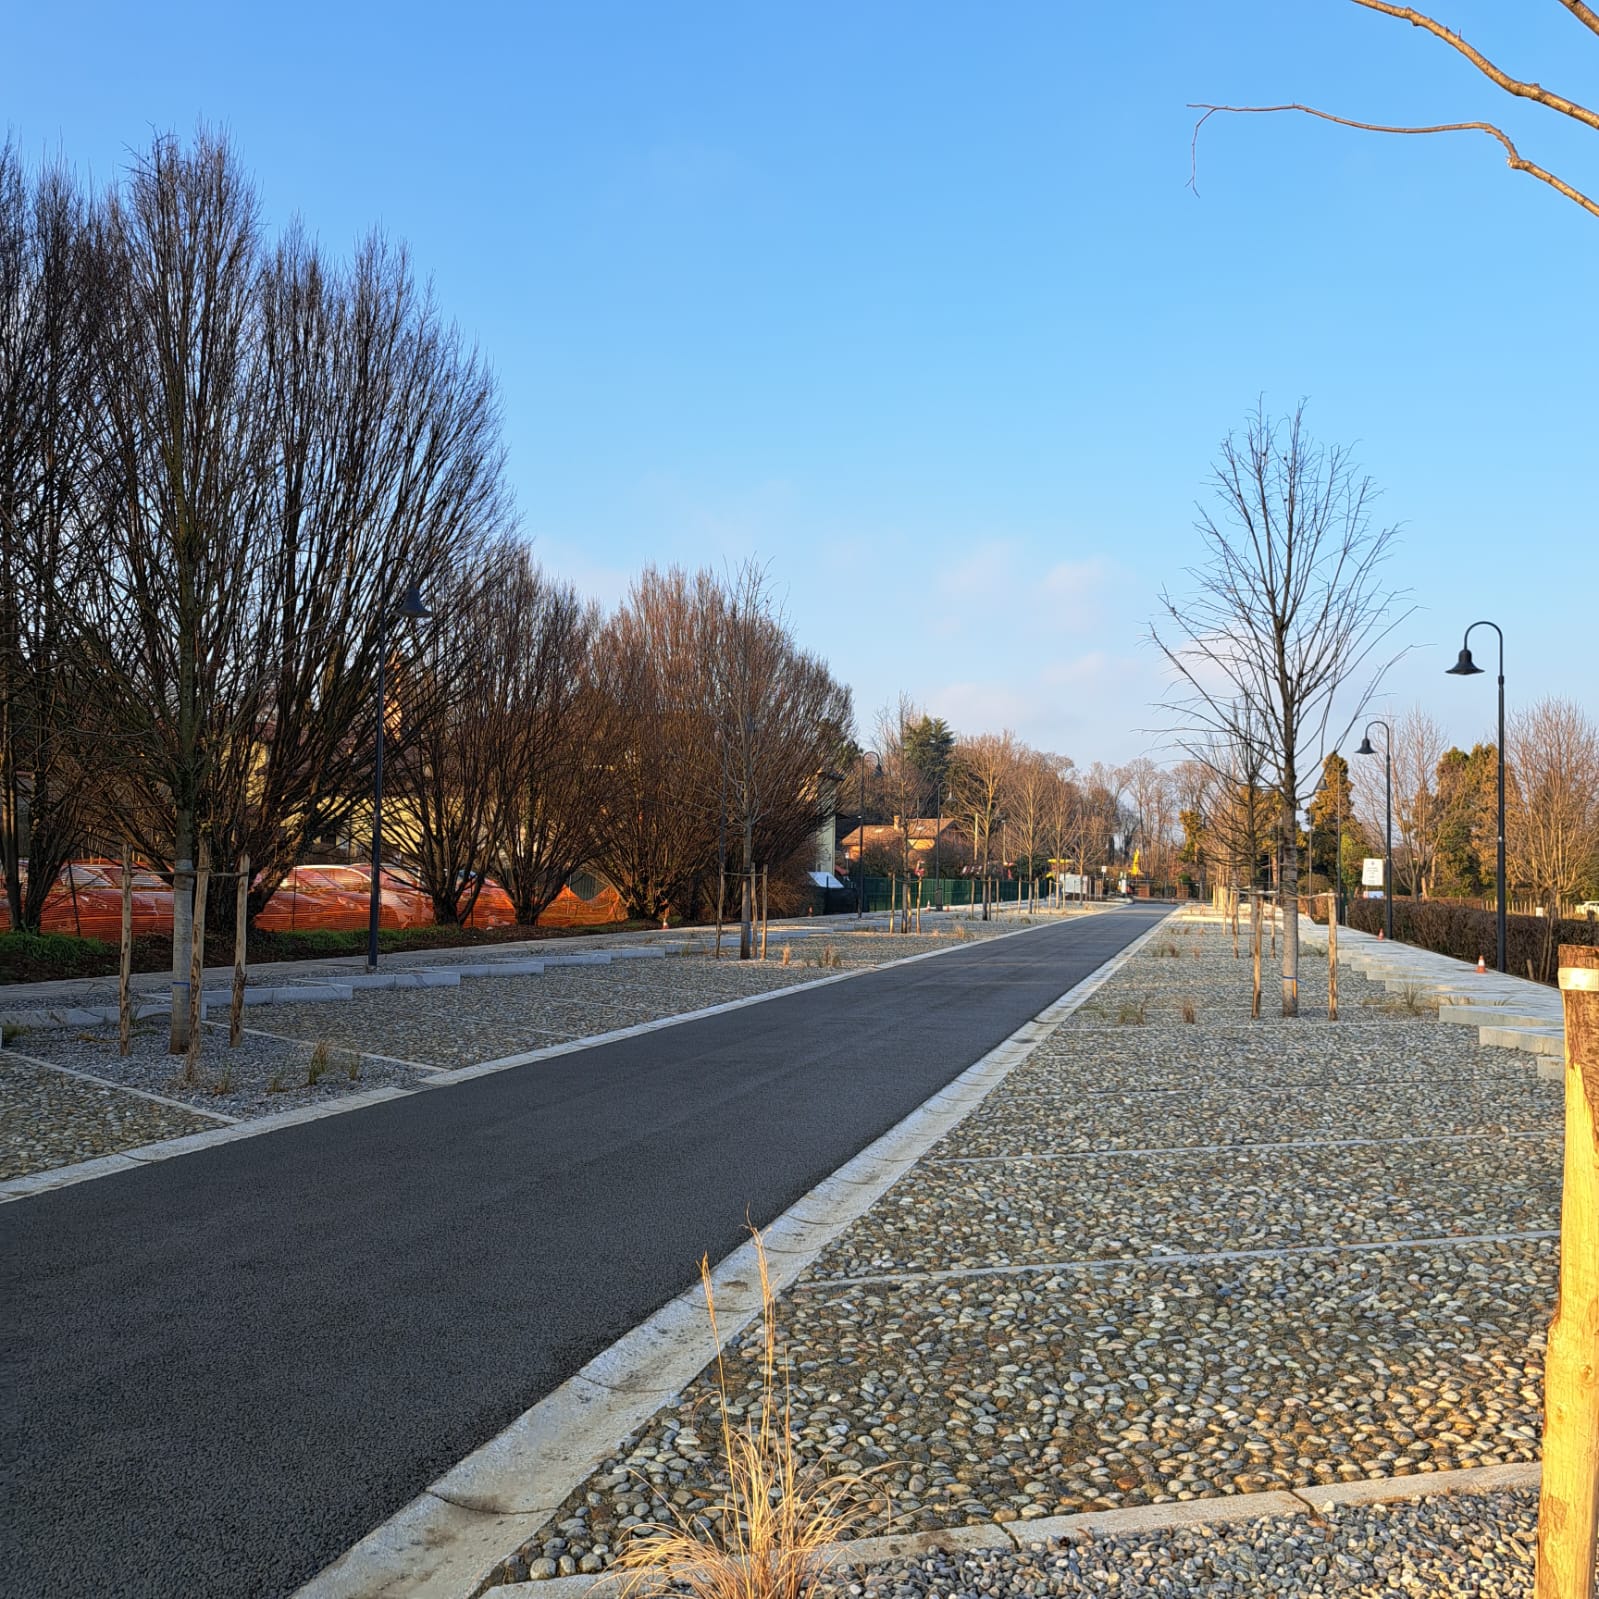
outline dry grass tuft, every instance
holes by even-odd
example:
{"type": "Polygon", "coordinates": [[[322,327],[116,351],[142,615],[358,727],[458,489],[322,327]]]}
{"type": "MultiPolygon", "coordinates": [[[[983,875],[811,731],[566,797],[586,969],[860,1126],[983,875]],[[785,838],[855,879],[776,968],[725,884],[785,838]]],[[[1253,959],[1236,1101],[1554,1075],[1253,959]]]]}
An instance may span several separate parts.
{"type": "Polygon", "coordinates": [[[1118,1012],[1117,1019],[1118,1023],[1124,1025],[1144,1025],[1147,1019],[1147,1000],[1140,1000],[1123,1002],[1118,1012]]]}
{"type": "Polygon", "coordinates": [[[1195,1024],[1197,1020],[1197,1009],[1194,999],[1186,998],[1182,1001],[1181,1012],[1183,1022],[1189,1024],[1195,1024]]]}
{"type": "Polygon", "coordinates": [[[315,1087],[327,1072],[332,1062],[332,1047],[327,1040],[319,1040],[314,1044],[307,1064],[306,1087],[315,1087]]]}
{"type": "Polygon", "coordinates": [[[781,949],[781,957],[780,964],[786,967],[790,965],[792,960],[792,949],[790,945],[784,944],[781,949]]]}
{"type": "Polygon", "coordinates": [[[824,1576],[823,1551],[849,1533],[871,1509],[872,1488],[866,1474],[826,1475],[801,1467],[794,1452],[788,1365],[777,1358],[776,1307],[762,1239],[752,1228],[759,1265],[763,1307],[759,1405],[736,1430],[729,1416],[732,1403],[717,1324],[708,1260],[702,1258],[701,1274],[716,1354],[716,1391],[720,1402],[722,1461],[727,1483],[720,1499],[697,1515],[672,1511],[673,1522],[640,1525],[617,1559],[614,1571],[625,1576],[621,1599],[683,1591],[695,1599],[808,1599],[824,1576]]]}

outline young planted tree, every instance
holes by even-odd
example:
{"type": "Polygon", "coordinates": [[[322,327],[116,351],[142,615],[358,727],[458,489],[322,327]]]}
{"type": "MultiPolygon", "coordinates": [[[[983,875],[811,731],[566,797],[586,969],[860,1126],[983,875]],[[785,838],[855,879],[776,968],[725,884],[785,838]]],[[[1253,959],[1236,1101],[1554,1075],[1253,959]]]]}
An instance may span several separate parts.
{"type": "Polygon", "coordinates": [[[1244,734],[1240,716],[1259,717],[1282,851],[1279,882],[1287,914],[1282,959],[1282,1013],[1298,1015],[1297,832],[1305,776],[1320,767],[1336,706],[1352,722],[1364,709],[1390,662],[1373,657],[1408,611],[1380,581],[1395,530],[1372,527],[1372,487],[1341,448],[1316,445],[1307,432],[1302,404],[1287,422],[1275,422],[1258,409],[1242,432],[1224,440],[1213,480],[1215,509],[1201,508],[1197,525],[1207,554],[1204,565],[1189,572],[1194,592],[1179,599],[1162,590],[1162,618],[1151,633],[1174,673],[1174,692],[1165,707],[1177,720],[1172,730],[1189,753],[1199,755],[1207,737],[1229,742],[1244,734]]]}

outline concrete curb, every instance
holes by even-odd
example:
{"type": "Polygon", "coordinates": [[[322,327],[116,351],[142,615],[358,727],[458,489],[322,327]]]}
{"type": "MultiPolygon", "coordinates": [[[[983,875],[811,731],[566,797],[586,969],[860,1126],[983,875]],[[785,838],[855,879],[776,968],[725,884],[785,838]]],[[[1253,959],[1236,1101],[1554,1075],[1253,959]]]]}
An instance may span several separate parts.
{"type": "MultiPolygon", "coordinates": [[[[1099,1537],[1127,1537],[1243,1522],[1263,1517],[1317,1518],[1344,1508],[1415,1501],[1446,1494],[1478,1494],[1537,1489],[1541,1481],[1541,1463],[1531,1462],[1191,1500],[1000,1523],[980,1523],[947,1529],[869,1538],[829,1546],[820,1557],[828,1568],[854,1570],[913,1559],[937,1552],[1024,1552],[1057,1544],[1089,1542],[1099,1537]]],[[[618,1589],[622,1580],[611,1572],[495,1586],[482,1591],[480,1599],[576,1599],[618,1589]]]]}
{"type": "MultiPolygon", "coordinates": [[[[709,1344],[702,1295],[697,1287],[686,1290],[611,1346],[297,1591],[296,1599],[462,1599],[478,1593],[492,1569],[544,1523],[568,1495],[633,1431],[700,1372],[716,1352],[709,1344]]],[[[832,1239],[850,1225],[1033,1051],[1052,1029],[1140,951],[1167,920],[1163,917],[814,1188],[764,1230],[771,1283],[780,1295],[832,1239]]],[[[762,1312],[756,1249],[749,1241],[720,1262],[711,1273],[723,1346],[737,1338],[762,1312]]],[[[884,965],[904,965],[946,953],[935,951],[884,965]]],[[[845,973],[822,982],[838,982],[861,974],[845,973]]],[[[1022,937],[1035,927],[997,937],[1022,937]]]]}
{"type": "MultiPolygon", "coordinates": [[[[129,1169],[138,1165],[273,1131],[307,1121],[358,1110],[405,1094],[433,1091],[494,1072],[584,1050],[833,983],[847,981],[896,966],[937,958],[970,946],[955,941],[946,949],[932,950],[688,1012],[452,1071],[415,1062],[397,1062],[432,1075],[410,1087],[391,1086],[276,1115],[237,1121],[228,1126],[0,1182],[0,1204],[129,1169]]],[[[541,964],[610,964],[611,951],[598,951],[544,958],[541,964]]],[[[992,943],[1042,930],[1054,921],[1001,934],[983,942],[992,943]]],[[[331,997],[319,986],[286,990],[300,996],[331,997]]],[[[167,1014],[167,1005],[147,1007],[151,1013],[167,1014]]],[[[115,1007],[108,1014],[115,1021],[115,1007]]]]}

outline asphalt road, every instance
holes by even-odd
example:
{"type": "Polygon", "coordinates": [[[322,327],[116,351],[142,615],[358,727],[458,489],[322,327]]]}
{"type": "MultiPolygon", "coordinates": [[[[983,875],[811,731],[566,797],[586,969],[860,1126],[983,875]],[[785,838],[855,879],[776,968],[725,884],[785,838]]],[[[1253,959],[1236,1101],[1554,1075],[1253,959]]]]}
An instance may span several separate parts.
{"type": "Polygon", "coordinates": [[[0,1592],[21,1599],[100,1594],[256,1599],[290,1592],[695,1278],[701,1253],[717,1260],[743,1241],[745,1213],[763,1225],[1150,925],[1164,908],[1130,908],[955,950],[938,957],[70,1187],[0,1207],[7,1410],[0,1531],[0,1592]]]}

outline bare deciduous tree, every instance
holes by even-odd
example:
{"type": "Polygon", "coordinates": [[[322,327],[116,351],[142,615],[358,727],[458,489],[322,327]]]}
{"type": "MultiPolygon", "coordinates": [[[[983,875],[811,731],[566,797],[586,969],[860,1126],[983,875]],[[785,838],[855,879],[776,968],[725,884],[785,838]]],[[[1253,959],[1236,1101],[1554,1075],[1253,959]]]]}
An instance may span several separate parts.
{"type": "Polygon", "coordinates": [[[1507,730],[1507,853],[1513,877],[1530,884],[1541,903],[1553,917],[1561,905],[1575,900],[1599,878],[1599,728],[1574,702],[1548,697],[1511,718],[1507,730]]]}
{"type": "Polygon", "coordinates": [[[92,284],[86,205],[67,173],[51,168],[30,183],[13,144],[0,145],[0,862],[11,926],[37,930],[47,894],[81,839],[91,779],[83,758],[83,683],[77,650],[78,598],[96,566],[96,547],[84,534],[80,504],[87,467],[85,419],[89,405],[93,350],[92,284]],[[21,872],[24,856],[31,857],[26,885],[21,872]]]}
{"type": "Polygon", "coordinates": [[[1288,914],[1283,945],[1282,1013],[1298,1014],[1297,857],[1298,810],[1307,773],[1313,787],[1336,706],[1351,721],[1364,708],[1390,662],[1371,659],[1407,613],[1379,581],[1395,530],[1371,526],[1371,481],[1358,475],[1345,450],[1312,442],[1301,405],[1286,423],[1274,423],[1261,408],[1251,417],[1242,436],[1225,439],[1213,482],[1218,509],[1201,511],[1197,525],[1208,556],[1203,568],[1189,569],[1195,592],[1180,599],[1162,590],[1163,619],[1151,632],[1175,674],[1174,694],[1164,707],[1176,718],[1168,730],[1189,753],[1202,759],[1208,740],[1229,744],[1243,735],[1240,706],[1263,725],[1270,784],[1279,815],[1282,856],[1278,879],[1288,914]]]}

